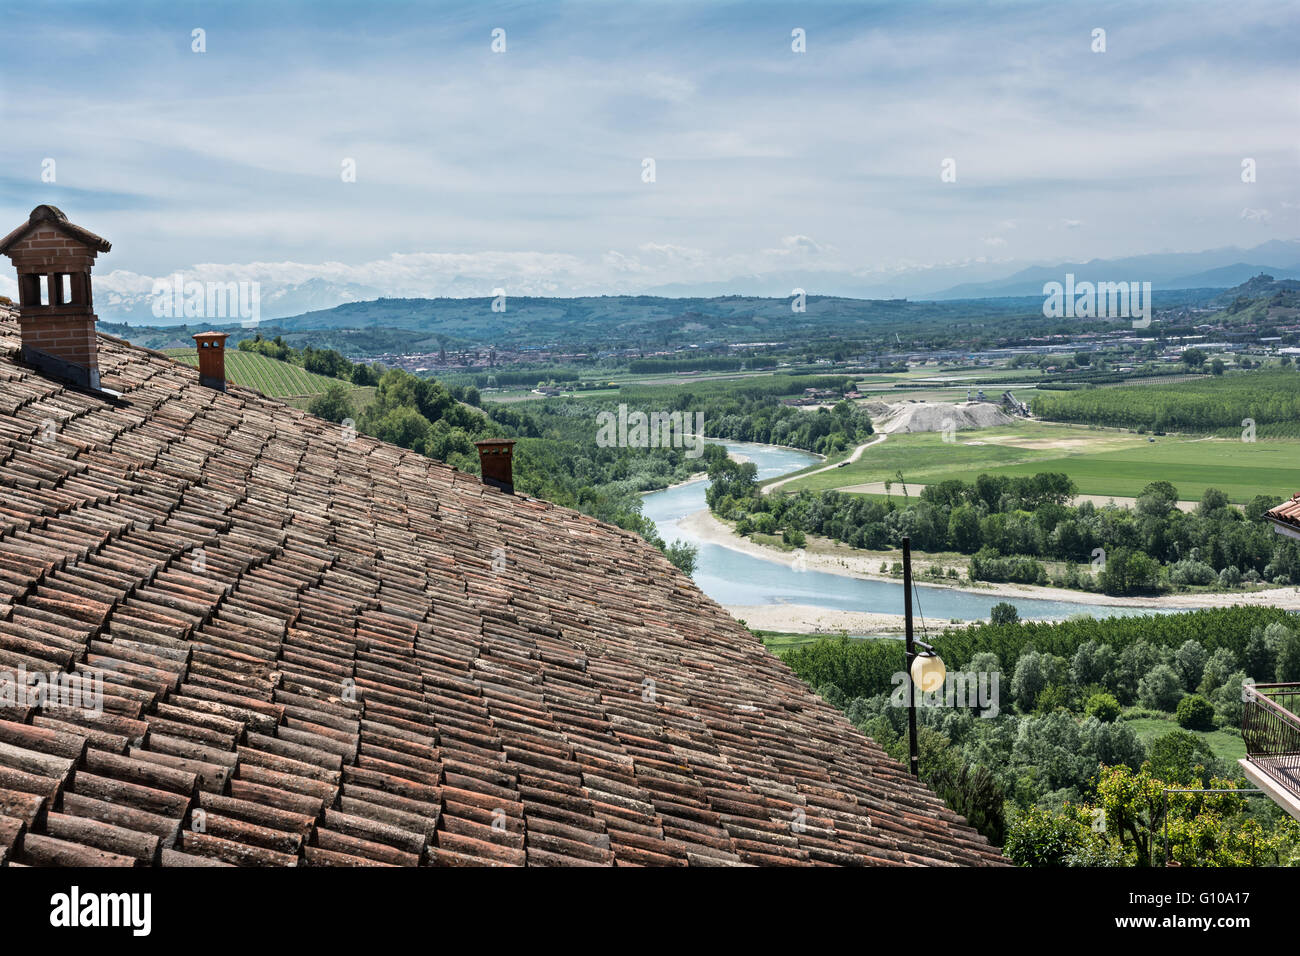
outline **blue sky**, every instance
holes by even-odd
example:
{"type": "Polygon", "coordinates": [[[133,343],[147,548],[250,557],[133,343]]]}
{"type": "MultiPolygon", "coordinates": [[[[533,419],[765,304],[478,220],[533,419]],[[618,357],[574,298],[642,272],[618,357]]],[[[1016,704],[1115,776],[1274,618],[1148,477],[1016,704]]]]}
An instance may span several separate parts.
{"type": "Polygon", "coordinates": [[[97,268],[97,288],[129,292],[175,270],[294,284],[311,278],[402,295],[621,293],[685,284],[767,275],[846,274],[871,282],[937,266],[1106,258],[1161,251],[1190,251],[1300,236],[1300,92],[1295,57],[1300,5],[1289,3],[710,4],[706,3],[262,3],[74,3],[10,5],[0,47],[0,227],[12,228],[39,202],[52,202],[115,244],[97,268]],[[1241,161],[1256,160],[1258,182],[1241,183],[1241,161]],[[805,29],[807,52],[791,51],[791,29],[805,29]],[[191,52],[192,29],[206,30],[206,53],[191,52]],[[491,31],[506,30],[506,53],[491,52],[491,31]],[[956,183],[941,182],[941,162],[956,160],[956,183]],[[1096,27],[1106,29],[1106,53],[1090,50],[1096,27]],[[356,160],[356,183],[341,181],[344,159],[356,160]],[[641,181],[645,157],[656,160],[656,182],[641,181]],[[45,159],[55,160],[55,183],[40,180],[45,159]]]}

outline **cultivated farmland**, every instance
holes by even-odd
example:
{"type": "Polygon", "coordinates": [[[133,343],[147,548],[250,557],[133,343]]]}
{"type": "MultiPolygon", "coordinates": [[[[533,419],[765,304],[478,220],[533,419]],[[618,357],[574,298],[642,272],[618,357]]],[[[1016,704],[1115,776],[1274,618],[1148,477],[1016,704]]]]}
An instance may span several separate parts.
{"type": "Polygon", "coordinates": [[[1262,437],[1271,433],[1294,436],[1300,419],[1300,374],[1293,367],[1232,374],[1170,384],[1140,385],[1065,391],[1035,391],[1032,396],[1032,408],[1036,417],[1057,421],[1151,430],[1207,433],[1227,429],[1242,429],[1244,420],[1253,420],[1262,437]]]}
{"type": "Polygon", "coordinates": [[[913,495],[917,486],[955,478],[970,482],[981,474],[1023,476],[1046,472],[1064,472],[1073,479],[1081,495],[1136,497],[1149,482],[1163,480],[1173,483],[1183,499],[1198,500],[1206,487],[1218,488],[1239,504],[1261,494],[1287,498],[1300,489],[1300,441],[1283,439],[1249,442],[1224,438],[1160,437],[1153,440],[1132,433],[1024,421],[1014,426],[957,432],[955,442],[943,442],[941,434],[895,434],[866,450],[859,461],[782,485],[781,492],[838,489],[883,492],[882,482],[893,480],[892,494],[903,494],[896,477],[900,470],[913,495]]]}
{"type": "MultiPolygon", "coordinates": [[[[282,398],[294,396],[309,396],[321,393],[333,384],[343,384],[350,388],[350,383],[306,371],[300,367],[255,353],[231,349],[226,352],[225,366],[227,379],[236,384],[256,389],[269,397],[282,398]]],[[[197,352],[191,349],[168,350],[168,355],[179,361],[197,368],[198,362],[197,352]]]]}

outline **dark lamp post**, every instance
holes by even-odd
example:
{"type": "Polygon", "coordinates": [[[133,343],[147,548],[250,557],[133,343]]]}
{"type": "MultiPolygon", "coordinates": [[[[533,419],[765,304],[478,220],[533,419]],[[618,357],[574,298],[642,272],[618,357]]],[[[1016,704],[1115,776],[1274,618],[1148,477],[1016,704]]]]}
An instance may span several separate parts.
{"type": "Polygon", "coordinates": [[[916,692],[918,687],[925,693],[942,687],[946,677],[946,670],[942,661],[929,644],[915,640],[913,634],[912,583],[910,536],[902,539],[905,600],[905,651],[908,676],[908,705],[909,769],[913,776],[919,778],[919,758],[916,713],[916,692]]]}

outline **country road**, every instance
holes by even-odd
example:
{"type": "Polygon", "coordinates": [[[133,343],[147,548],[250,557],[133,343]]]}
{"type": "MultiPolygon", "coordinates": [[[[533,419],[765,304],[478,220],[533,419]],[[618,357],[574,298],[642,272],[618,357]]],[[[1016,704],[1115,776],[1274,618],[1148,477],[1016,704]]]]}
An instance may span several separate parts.
{"type": "MultiPolygon", "coordinates": [[[[766,494],[790,481],[839,468],[841,463],[835,463],[804,473],[780,479],[767,485],[762,486],[761,493],[766,494]]],[[[887,436],[883,433],[878,435],[868,442],[857,446],[843,464],[856,462],[867,448],[884,441],[887,436]]]]}

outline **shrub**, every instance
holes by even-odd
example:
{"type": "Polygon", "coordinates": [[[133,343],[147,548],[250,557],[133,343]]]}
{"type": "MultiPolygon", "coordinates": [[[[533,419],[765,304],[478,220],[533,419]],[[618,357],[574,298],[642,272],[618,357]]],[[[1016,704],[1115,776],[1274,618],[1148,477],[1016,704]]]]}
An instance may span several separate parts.
{"type": "Polygon", "coordinates": [[[1188,558],[1174,563],[1169,567],[1169,579],[1171,583],[1178,586],[1207,585],[1214,583],[1218,576],[1211,566],[1197,560],[1188,558]]]}
{"type": "Polygon", "coordinates": [[[1243,686],[1249,678],[1245,671],[1236,671],[1228,676],[1220,686],[1209,695],[1211,702],[1214,706],[1216,715],[1216,722],[1222,726],[1239,727],[1244,709],[1243,686]]]}
{"type": "Polygon", "coordinates": [[[1078,647],[1072,658],[1070,672],[1072,681],[1080,686],[1096,683],[1109,687],[1113,681],[1113,672],[1117,659],[1114,649],[1105,644],[1101,644],[1094,640],[1089,640],[1078,647]]]}
{"type": "Polygon", "coordinates": [[[1069,687],[1056,683],[1052,683],[1045,687],[1039,694],[1035,702],[1035,712],[1040,715],[1049,714],[1059,710],[1070,710],[1071,695],[1069,687]]]}
{"type": "Polygon", "coordinates": [[[1138,699],[1144,706],[1165,711],[1173,711],[1184,692],[1178,674],[1168,664],[1157,664],[1138,682],[1138,699]]]}
{"type": "Polygon", "coordinates": [[[1053,683],[1057,673],[1057,660],[1051,655],[1031,650],[1021,655],[1015,666],[1010,688],[1011,694],[1021,711],[1027,713],[1033,711],[1037,705],[1039,696],[1049,685],[1053,683]]]}
{"type": "Polygon", "coordinates": [[[992,607],[990,614],[990,623],[994,625],[1002,625],[1015,624],[1019,622],[1019,616],[1017,608],[1009,602],[999,602],[992,607]]]}
{"type": "Polygon", "coordinates": [[[1032,558],[1023,556],[1002,556],[998,551],[988,548],[984,548],[971,557],[968,572],[972,581],[982,580],[997,582],[1008,582],[1034,584],[1047,582],[1046,570],[1040,563],[1032,558]]]}
{"type": "Polygon", "coordinates": [[[1184,688],[1190,691],[1195,690],[1201,681],[1208,656],[1203,646],[1197,641],[1189,638],[1176,652],[1173,664],[1183,683],[1184,688]]]}
{"type": "Polygon", "coordinates": [[[1300,633],[1290,632],[1287,635],[1280,637],[1277,643],[1275,679],[1279,682],[1287,683],[1300,681],[1300,633]]]}
{"type": "Polygon", "coordinates": [[[340,423],[353,415],[351,403],[347,387],[341,384],[331,384],[326,391],[315,396],[308,405],[308,412],[320,418],[336,423],[340,423]]]}
{"type": "Polygon", "coordinates": [[[1120,705],[1114,696],[1108,693],[1098,693],[1090,697],[1085,706],[1085,714],[1094,717],[1103,722],[1113,722],[1118,718],[1121,711],[1120,705]]]}
{"type": "Polygon", "coordinates": [[[832,682],[828,682],[816,688],[816,694],[828,703],[839,709],[844,709],[849,703],[849,699],[845,693],[839,686],[832,682]]]}
{"type": "Polygon", "coordinates": [[[1189,694],[1178,702],[1175,715],[1179,726],[1187,730],[1211,730],[1214,725],[1215,710],[1212,703],[1204,697],[1198,694],[1189,694]]]}
{"type": "Polygon", "coordinates": [[[698,548],[684,541],[677,540],[663,548],[664,552],[671,563],[687,576],[691,576],[695,571],[698,552],[698,548]]]}
{"type": "Polygon", "coordinates": [[[1221,775],[1222,767],[1204,738],[1183,730],[1173,730],[1152,741],[1149,750],[1149,759],[1152,774],[1167,783],[1183,786],[1209,786],[1209,781],[1215,776],[1221,775]]]}
{"type": "Polygon", "coordinates": [[[1018,817],[1009,829],[1003,850],[1007,857],[1019,867],[1061,867],[1098,864],[1097,855],[1104,847],[1104,841],[1082,818],[1083,810],[1068,805],[1062,813],[1055,813],[1036,807],[1031,807],[1018,817]]]}

